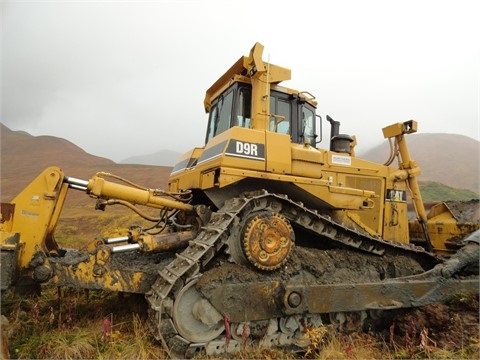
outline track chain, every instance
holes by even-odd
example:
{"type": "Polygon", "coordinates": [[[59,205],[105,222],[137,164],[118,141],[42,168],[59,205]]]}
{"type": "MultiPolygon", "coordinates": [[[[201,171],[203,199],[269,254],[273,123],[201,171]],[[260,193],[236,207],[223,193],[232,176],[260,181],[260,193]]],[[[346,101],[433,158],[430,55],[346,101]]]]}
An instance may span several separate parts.
{"type": "MultiPolygon", "coordinates": [[[[200,349],[204,349],[210,355],[216,355],[224,352],[226,339],[224,335],[207,343],[198,344],[192,343],[178,334],[173,319],[173,306],[176,294],[183,286],[196,277],[201,275],[201,271],[225,244],[232,228],[246,214],[262,210],[268,210],[277,212],[288,218],[291,222],[320,236],[347,247],[359,249],[372,254],[381,255],[388,252],[407,254],[416,258],[421,263],[426,261],[432,263],[438,262],[433,255],[419,247],[386,241],[363,234],[336,223],[329,218],[307,208],[301,203],[294,202],[286,196],[270,193],[266,191],[259,191],[246,194],[242,197],[227,200],[221,209],[212,214],[209,222],[201,228],[196,238],[190,242],[189,246],[181,252],[176,254],[176,258],[159,272],[158,277],[151,289],[145,296],[150,306],[149,313],[149,324],[156,339],[160,341],[172,358],[184,358],[189,354],[194,353],[200,349]]],[[[270,334],[270,343],[275,344],[286,345],[293,341],[288,335],[280,332],[270,334]]],[[[241,343],[233,338],[230,342],[230,349],[237,348],[241,343]]]]}

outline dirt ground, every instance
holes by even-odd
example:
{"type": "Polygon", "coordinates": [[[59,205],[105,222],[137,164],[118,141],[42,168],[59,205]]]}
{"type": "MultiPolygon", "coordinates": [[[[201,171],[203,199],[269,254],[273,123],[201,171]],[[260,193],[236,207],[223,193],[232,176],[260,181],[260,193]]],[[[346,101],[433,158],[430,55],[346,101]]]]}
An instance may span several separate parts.
{"type": "Polygon", "coordinates": [[[448,207],[452,212],[459,222],[480,222],[480,199],[473,199],[469,201],[447,201],[445,202],[448,207]]]}

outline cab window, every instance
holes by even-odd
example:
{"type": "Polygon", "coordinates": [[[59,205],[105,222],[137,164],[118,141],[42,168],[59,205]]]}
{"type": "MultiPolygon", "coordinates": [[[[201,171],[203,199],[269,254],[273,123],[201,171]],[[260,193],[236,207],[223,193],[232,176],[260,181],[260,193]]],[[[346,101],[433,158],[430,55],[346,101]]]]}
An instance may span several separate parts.
{"type": "Polygon", "coordinates": [[[310,145],[315,147],[315,120],[316,118],[313,109],[308,108],[305,106],[301,106],[301,112],[300,116],[301,122],[301,128],[304,132],[300,135],[303,137],[303,142],[310,145]]]}
{"type": "Polygon", "coordinates": [[[209,123],[207,134],[206,141],[207,142],[213,137],[223,132],[231,127],[232,109],[233,105],[234,91],[229,91],[218,98],[216,102],[212,107],[210,112],[209,123]]]}
{"type": "Polygon", "coordinates": [[[236,125],[242,127],[249,128],[251,121],[251,89],[247,88],[240,88],[238,94],[237,121],[236,125]]]}
{"type": "Polygon", "coordinates": [[[286,99],[277,98],[272,96],[270,100],[270,114],[269,131],[276,132],[286,134],[291,134],[291,106],[290,102],[286,99]]]}

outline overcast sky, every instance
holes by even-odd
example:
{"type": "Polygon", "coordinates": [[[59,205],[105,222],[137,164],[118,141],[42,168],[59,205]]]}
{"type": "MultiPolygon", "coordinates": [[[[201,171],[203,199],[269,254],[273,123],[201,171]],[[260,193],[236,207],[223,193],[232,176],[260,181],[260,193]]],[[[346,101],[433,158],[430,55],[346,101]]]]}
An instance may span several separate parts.
{"type": "MultiPolygon", "coordinates": [[[[341,132],[357,136],[359,152],[383,141],[381,127],[415,118],[422,133],[458,133],[479,140],[480,29],[477,1],[370,1],[315,0],[311,1],[207,0],[171,1],[3,1],[1,17],[2,30],[1,55],[1,122],[11,129],[26,131],[33,135],[51,135],[65,138],[92,154],[119,161],[131,156],[149,154],[166,148],[181,152],[203,144],[207,118],[203,106],[205,90],[257,41],[265,45],[264,60],[292,69],[292,79],[283,85],[313,94],[318,100],[318,114],[328,115],[341,122],[341,132]]],[[[324,134],[330,132],[325,121],[324,134]]]]}

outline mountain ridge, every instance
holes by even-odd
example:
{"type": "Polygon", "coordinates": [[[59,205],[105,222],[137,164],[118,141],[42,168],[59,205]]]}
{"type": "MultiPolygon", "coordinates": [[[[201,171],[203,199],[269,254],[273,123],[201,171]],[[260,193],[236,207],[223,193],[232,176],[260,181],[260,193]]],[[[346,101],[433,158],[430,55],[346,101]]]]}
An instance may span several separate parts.
{"type": "MultiPolygon", "coordinates": [[[[421,173],[418,177],[418,181],[433,181],[459,189],[467,189],[480,194],[480,167],[479,163],[480,153],[480,142],[467,136],[458,134],[436,133],[416,133],[405,136],[405,141],[408,147],[410,156],[412,160],[417,162],[421,169],[421,173]]],[[[362,153],[361,157],[367,160],[379,163],[384,163],[387,159],[390,152],[388,140],[362,153]]]]}
{"type": "MultiPolygon", "coordinates": [[[[9,201],[16,195],[46,168],[52,166],[59,166],[67,176],[83,179],[89,179],[96,173],[100,171],[111,173],[128,179],[140,185],[152,188],[165,188],[172,167],[136,164],[118,164],[109,159],[90,154],[71,142],[62,138],[47,135],[33,136],[24,131],[12,131],[0,122],[0,195],[2,202],[9,201]]],[[[71,195],[82,204],[92,201],[88,196],[78,197],[77,194],[71,195]]]]}
{"type": "Polygon", "coordinates": [[[144,155],[140,155],[129,157],[125,159],[120,161],[119,164],[138,164],[147,165],[168,166],[173,167],[176,159],[182,154],[172,150],[166,149],[162,149],[162,150],[152,153],[144,155]]]}

